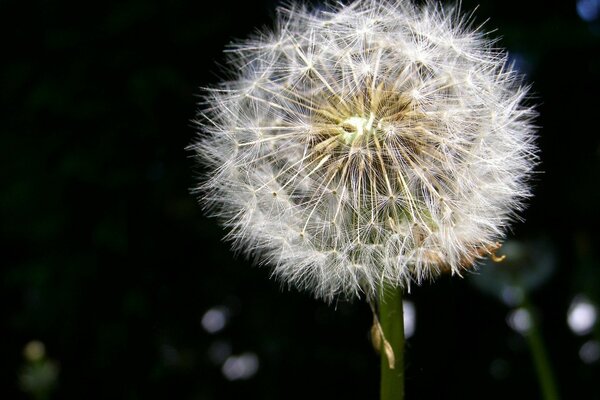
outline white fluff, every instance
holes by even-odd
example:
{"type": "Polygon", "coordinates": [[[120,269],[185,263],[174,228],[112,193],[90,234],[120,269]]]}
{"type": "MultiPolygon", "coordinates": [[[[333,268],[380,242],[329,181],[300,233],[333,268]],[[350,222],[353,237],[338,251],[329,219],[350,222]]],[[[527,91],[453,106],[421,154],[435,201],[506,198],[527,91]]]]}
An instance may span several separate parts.
{"type": "Polygon", "coordinates": [[[458,274],[493,249],[530,194],[528,180],[536,160],[532,107],[523,104],[528,92],[517,73],[507,63],[507,55],[455,9],[447,10],[430,2],[420,8],[407,1],[357,0],[346,6],[338,4],[320,12],[297,7],[280,8],[275,29],[229,47],[230,80],[206,91],[199,118],[200,136],[192,147],[208,170],[197,189],[211,213],[223,220],[234,247],[272,266],[274,275],[286,283],[313,292],[315,296],[329,300],[337,296],[376,295],[383,285],[408,286],[447,271],[458,274]]]}

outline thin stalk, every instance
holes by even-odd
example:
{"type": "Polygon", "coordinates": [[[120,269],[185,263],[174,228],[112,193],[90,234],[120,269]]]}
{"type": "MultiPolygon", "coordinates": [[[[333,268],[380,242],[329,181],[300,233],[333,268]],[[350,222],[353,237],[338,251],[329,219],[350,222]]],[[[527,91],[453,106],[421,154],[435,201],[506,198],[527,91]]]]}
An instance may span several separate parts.
{"type": "Polygon", "coordinates": [[[559,399],[557,387],[555,381],[550,364],[547,352],[542,338],[540,333],[534,311],[527,298],[524,298],[523,307],[528,311],[532,321],[529,331],[525,333],[525,336],[529,346],[544,400],[557,400],[559,399]]]}
{"type": "Polygon", "coordinates": [[[383,340],[381,340],[381,365],[380,400],[404,400],[404,326],[403,319],[402,288],[387,287],[380,296],[379,305],[379,319],[383,334],[383,340]],[[393,363],[394,369],[390,368],[390,361],[388,357],[389,347],[386,352],[385,340],[391,347],[393,354],[393,363]]]}

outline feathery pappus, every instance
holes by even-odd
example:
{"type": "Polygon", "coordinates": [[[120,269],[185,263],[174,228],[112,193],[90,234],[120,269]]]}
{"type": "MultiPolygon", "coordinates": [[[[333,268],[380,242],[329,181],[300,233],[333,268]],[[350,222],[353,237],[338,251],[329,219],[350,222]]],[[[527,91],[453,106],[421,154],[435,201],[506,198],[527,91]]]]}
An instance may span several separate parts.
{"type": "Polygon", "coordinates": [[[410,1],[358,0],[346,5],[336,4],[319,11],[291,5],[279,9],[275,27],[227,48],[230,79],[205,91],[198,120],[200,135],[192,147],[207,170],[196,190],[212,215],[221,219],[235,248],[272,266],[273,274],[286,284],[308,290],[318,297],[330,300],[337,296],[374,295],[385,285],[406,287],[448,271],[457,275],[494,250],[530,194],[529,178],[537,159],[533,108],[527,104],[527,88],[509,62],[505,51],[456,9],[446,9],[430,1],[420,7],[410,1]]]}

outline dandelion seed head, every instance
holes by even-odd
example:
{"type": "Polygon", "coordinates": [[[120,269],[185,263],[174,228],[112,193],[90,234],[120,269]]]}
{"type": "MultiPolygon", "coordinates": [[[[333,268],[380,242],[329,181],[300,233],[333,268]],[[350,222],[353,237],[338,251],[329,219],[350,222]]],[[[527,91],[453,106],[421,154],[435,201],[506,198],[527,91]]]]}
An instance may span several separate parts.
{"type": "Polygon", "coordinates": [[[223,221],[234,247],[272,266],[274,275],[287,284],[311,291],[315,296],[331,300],[337,296],[376,295],[384,284],[405,287],[448,271],[458,275],[486,254],[503,235],[530,193],[528,179],[536,160],[533,119],[536,112],[526,104],[527,88],[507,61],[506,53],[455,9],[445,9],[431,2],[419,7],[408,1],[358,0],[346,5],[337,4],[319,11],[291,5],[279,9],[275,30],[258,34],[227,49],[232,78],[206,91],[198,122],[201,133],[193,148],[208,171],[197,189],[209,211],[223,221]]]}

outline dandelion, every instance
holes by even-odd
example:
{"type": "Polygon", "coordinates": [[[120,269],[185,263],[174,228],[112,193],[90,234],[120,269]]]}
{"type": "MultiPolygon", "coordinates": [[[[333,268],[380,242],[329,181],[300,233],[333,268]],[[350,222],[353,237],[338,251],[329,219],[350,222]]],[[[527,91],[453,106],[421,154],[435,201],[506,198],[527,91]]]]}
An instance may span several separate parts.
{"type": "Polygon", "coordinates": [[[262,32],[227,49],[231,79],[206,91],[198,123],[202,134],[192,147],[209,171],[197,189],[213,215],[222,218],[234,247],[272,266],[273,274],[287,284],[311,291],[315,296],[330,300],[338,296],[375,296],[385,286],[406,288],[447,271],[459,275],[482,257],[492,252],[530,193],[527,181],[536,159],[532,120],[535,111],[524,103],[528,92],[507,60],[507,54],[455,9],[447,10],[428,2],[420,8],[410,1],[359,0],[347,5],[336,4],[324,10],[311,10],[291,5],[279,9],[275,29],[262,32]]]}
{"type": "Polygon", "coordinates": [[[292,5],[280,8],[275,28],[228,47],[229,80],[206,91],[198,122],[202,134],[192,147],[208,171],[197,189],[209,211],[223,221],[234,248],[272,266],[273,274],[288,285],[307,290],[324,299],[362,296],[380,303],[372,332],[375,346],[382,351],[381,399],[403,398],[402,359],[403,333],[401,291],[446,272],[459,275],[483,257],[493,255],[509,224],[516,219],[530,193],[528,180],[536,160],[533,119],[536,112],[526,103],[527,89],[507,59],[507,54],[456,9],[445,9],[430,2],[418,7],[408,0],[356,0],[347,5],[337,3],[319,11],[292,5]]]}

